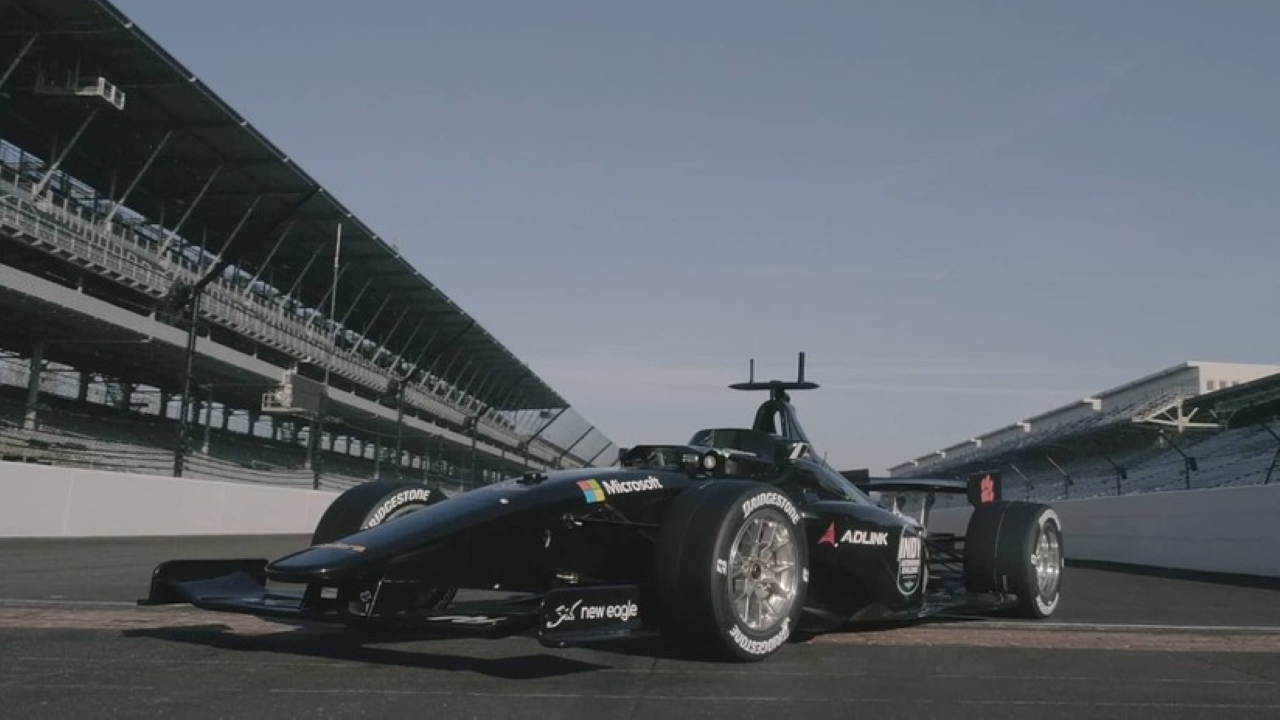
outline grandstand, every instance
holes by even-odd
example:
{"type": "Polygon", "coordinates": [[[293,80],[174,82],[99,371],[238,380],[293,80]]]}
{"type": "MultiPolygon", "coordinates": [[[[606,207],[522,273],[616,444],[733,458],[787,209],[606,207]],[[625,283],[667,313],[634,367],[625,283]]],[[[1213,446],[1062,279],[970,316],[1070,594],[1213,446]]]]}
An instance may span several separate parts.
{"type": "Polygon", "coordinates": [[[338,486],[375,477],[405,477],[467,486],[532,468],[579,467],[603,457],[614,444],[527,366],[202,82],[106,0],[8,0],[0,5],[0,414],[0,457],[8,460],[249,481],[338,486]]]}
{"type": "Polygon", "coordinates": [[[1187,362],[890,468],[894,478],[965,477],[974,473],[998,471],[1004,476],[1005,497],[1045,501],[1173,490],[1280,482],[1280,366],[1201,362],[1187,362]]]}

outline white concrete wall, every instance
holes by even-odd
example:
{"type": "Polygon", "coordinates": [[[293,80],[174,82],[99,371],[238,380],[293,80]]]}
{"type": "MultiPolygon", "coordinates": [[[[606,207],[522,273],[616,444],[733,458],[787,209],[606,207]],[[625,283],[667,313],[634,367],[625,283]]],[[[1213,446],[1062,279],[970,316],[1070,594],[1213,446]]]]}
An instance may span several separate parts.
{"type": "MultiPolygon", "coordinates": [[[[1263,485],[1052,502],[1062,521],[1066,553],[1069,560],[1093,560],[1176,569],[1280,577],[1280,485],[1263,485]]],[[[931,530],[962,533],[971,510],[964,508],[934,512],[931,530]]]]}
{"type": "Polygon", "coordinates": [[[193,480],[0,462],[0,537],[65,537],[309,533],[337,493],[204,480],[193,480]]]}
{"type": "MultiPolygon", "coordinates": [[[[203,480],[191,480],[0,462],[0,537],[62,537],[309,533],[337,493],[203,480]]],[[[1171,492],[1053,503],[1062,520],[1068,559],[1107,561],[1166,568],[1280,577],[1280,485],[1171,492]]],[[[934,531],[963,532],[970,510],[964,508],[936,511],[930,524],[934,531]]]]}

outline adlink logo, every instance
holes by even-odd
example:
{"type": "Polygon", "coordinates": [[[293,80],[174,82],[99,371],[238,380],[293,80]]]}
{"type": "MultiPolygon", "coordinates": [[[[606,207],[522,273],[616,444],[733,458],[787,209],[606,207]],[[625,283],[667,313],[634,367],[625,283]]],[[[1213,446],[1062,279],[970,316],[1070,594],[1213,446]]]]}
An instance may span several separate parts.
{"type": "Polygon", "coordinates": [[[848,529],[841,538],[841,542],[855,544],[878,546],[886,546],[889,544],[887,532],[875,532],[860,530],[854,531],[848,529]]]}

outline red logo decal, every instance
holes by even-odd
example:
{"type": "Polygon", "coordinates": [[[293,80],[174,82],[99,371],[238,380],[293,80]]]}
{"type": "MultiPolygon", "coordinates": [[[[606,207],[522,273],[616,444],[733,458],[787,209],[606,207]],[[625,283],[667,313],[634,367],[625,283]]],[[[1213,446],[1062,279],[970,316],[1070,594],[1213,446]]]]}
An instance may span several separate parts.
{"type": "Polygon", "coordinates": [[[819,545],[825,544],[833,546],[836,546],[836,539],[834,522],[832,522],[827,529],[818,542],[819,545]]]}
{"type": "Polygon", "coordinates": [[[995,499],[995,493],[994,482],[990,475],[985,475],[980,482],[980,501],[984,504],[993,502],[995,499]]]}

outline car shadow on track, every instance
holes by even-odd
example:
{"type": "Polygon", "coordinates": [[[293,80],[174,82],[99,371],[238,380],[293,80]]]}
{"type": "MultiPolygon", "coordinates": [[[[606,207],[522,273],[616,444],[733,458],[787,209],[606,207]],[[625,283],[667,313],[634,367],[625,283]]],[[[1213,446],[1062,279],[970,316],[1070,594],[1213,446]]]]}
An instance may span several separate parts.
{"type": "Polygon", "coordinates": [[[382,638],[370,639],[352,631],[319,632],[306,628],[259,635],[242,635],[231,633],[227,625],[210,625],[124,630],[121,635],[128,638],[147,638],[238,652],[268,652],[315,658],[419,669],[472,673],[501,679],[518,680],[542,679],[612,669],[610,666],[567,658],[548,653],[525,654],[507,657],[472,657],[439,653],[410,651],[376,646],[372,643],[387,642],[382,638]]]}

